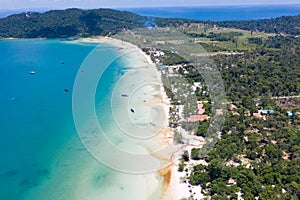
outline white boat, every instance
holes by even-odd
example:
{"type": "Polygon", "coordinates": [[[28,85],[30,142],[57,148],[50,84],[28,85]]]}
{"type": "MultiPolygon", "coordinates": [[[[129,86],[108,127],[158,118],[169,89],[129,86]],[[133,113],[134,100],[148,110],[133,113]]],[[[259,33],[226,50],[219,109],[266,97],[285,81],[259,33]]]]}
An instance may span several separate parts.
{"type": "Polygon", "coordinates": [[[37,73],[34,71],[30,71],[32,72],[28,72],[33,75],[37,73]]]}

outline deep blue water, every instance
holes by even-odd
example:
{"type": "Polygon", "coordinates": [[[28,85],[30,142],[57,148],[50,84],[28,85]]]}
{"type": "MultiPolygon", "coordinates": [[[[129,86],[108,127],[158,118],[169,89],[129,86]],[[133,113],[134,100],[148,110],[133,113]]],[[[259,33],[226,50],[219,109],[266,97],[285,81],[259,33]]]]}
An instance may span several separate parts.
{"type": "MultiPolygon", "coordinates": [[[[292,16],[300,14],[300,3],[297,5],[278,5],[240,6],[212,6],[190,7],[165,7],[143,8],[117,8],[117,10],[125,10],[133,12],[141,15],[150,16],[172,18],[183,18],[201,20],[219,21],[230,20],[241,20],[258,19],[262,19],[273,18],[283,16],[292,16]]],[[[0,18],[5,17],[11,14],[20,13],[27,11],[32,11],[43,12],[47,9],[27,9],[25,10],[0,10],[0,18]]]]}
{"type": "Polygon", "coordinates": [[[119,10],[125,10],[133,12],[141,15],[148,16],[160,17],[169,18],[182,18],[200,20],[220,21],[229,20],[241,20],[258,19],[262,19],[273,18],[283,16],[292,16],[300,14],[300,4],[298,5],[271,5],[261,6],[213,6],[191,7],[176,7],[138,8],[124,8],[119,10]]]}
{"type": "Polygon", "coordinates": [[[2,10],[2,12],[0,9],[0,18],[2,18],[10,15],[16,13],[13,11],[6,11],[2,10]]]}
{"type": "Polygon", "coordinates": [[[3,9],[2,11],[0,7],[0,18],[3,18],[13,14],[16,14],[26,12],[44,12],[48,10],[46,9],[41,9],[43,8],[38,9],[34,8],[21,9],[15,10],[9,10],[3,9]]]}

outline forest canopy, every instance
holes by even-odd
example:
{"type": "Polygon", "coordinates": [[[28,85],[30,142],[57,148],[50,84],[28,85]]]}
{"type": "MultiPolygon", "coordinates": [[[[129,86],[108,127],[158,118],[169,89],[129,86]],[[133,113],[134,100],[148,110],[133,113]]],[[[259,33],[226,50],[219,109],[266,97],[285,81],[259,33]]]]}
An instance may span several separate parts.
{"type": "MultiPolygon", "coordinates": [[[[79,36],[86,37],[97,35],[109,35],[117,33],[125,29],[143,28],[148,26],[159,27],[176,27],[193,23],[200,23],[208,25],[217,25],[221,27],[231,27],[245,30],[258,31],[272,33],[283,33],[293,35],[300,35],[300,16],[279,17],[274,19],[254,20],[233,21],[215,22],[203,21],[184,19],[160,18],[147,17],[138,15],[127,11],[119,11],[111,9],[99,9],[85,10],[74,8],[70,9],[62,10],[54,10],[43,13],[31,12],[11,15],[5,18],[0,18],[0,38],[7,38],[11,37],[18,38],[59,38],[79,36]]],[[[224,40],[232,39],[231,38],[230,34],[228,37],[221,39],[224,40]]],[[[218,35],[211,35],[211,37],[215,37],[220,39],[218,35]]]]}

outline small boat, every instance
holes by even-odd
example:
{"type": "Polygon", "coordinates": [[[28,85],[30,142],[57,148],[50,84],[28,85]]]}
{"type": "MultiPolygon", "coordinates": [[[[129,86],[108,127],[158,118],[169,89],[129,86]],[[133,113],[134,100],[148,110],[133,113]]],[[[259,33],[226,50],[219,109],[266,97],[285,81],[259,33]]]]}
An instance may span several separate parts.
{"type": "Polygon", "coordinates": [[[123,94],[120,96],[124,97],[128,97],[128,94],[123,94]]]}
{"type": "Polygon", "coordinates": [[[156,125],[152,122],[148,122],[153,126],[154,126],[156,125]]]}
{"type": "Polygon", "coordinates": [[[135,112],[134,109],[131,108],[130,110],[133,114],[135,112]]]}
{"type": "Polygon", "coordinates": [[[12,102],[16,100],[15,96],[14,98],[13,96],[12,99],[11,97],[9,101],[12,102]]]}
{"type": "Polygon", "coordinates": [[[69,89],[65,88],[64,91],[68,93],[69,91],[69,89]]]}
{"type": "Polygon", "coordinates": [[[36,74],[36,72],[35,71],[31,71],[31,72],[28,73],[32,75],[36,74]]]}

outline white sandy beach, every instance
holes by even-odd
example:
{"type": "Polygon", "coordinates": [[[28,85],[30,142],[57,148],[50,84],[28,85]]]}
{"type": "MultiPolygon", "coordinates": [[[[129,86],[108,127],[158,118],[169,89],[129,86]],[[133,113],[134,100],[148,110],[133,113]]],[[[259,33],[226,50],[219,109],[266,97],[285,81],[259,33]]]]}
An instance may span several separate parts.
{"type": "MultiPolygon", "coordinates": [[[[164,91],[160,78],[160,73],[155,67],[149,56],[144,53],[134,45],[127,43],[121,42],[121,47],[135,49],[132,51],[137,51],[136,55],[143,55],[143,57],[139,57],[139,62],[137,62],[137,58],[128,57],[128,62],[131,63],[131,66],[136,66],[135,70],[140,71],[140,75],[144,77],[144,82],[148,83],[153,82],[159,85],[161,87],[144,87],[145,91],[143,91],[137,95],[139,98],[143,96],[143,92],[149,94],[148,99],[152,102],[148,102],[153,106],[159,104],[160,106],[163,105],[160,110],[164,111],[166,113],[157,113],[160,115],[167,115],[159,120],[169,119],[168,110],[169,101],[164,91]],[[161,93],[155,98],[154,95],[151,99],[151,94],[155,94],[157,92],[161,93]],[[148,69],[140,70],[146,67],[148,69]],[[146,66],[143,64],[147,63],[146,66]],[[151,90],[155,89],[155,91],[151,90]]],[[[159,174],[165,178],[162,186],[161,184],[162,191],[159,199],[170,200],[177,200],[190,197],[191,195],[195,199],[203,199],[203,195],[201,193],[200,187],[194,186],[190,186],[187,179],[186,182],[182,182],[182,178],[187,176],[185,172],[178,172],[178,168],[179,160],[175,160],[174,162],[172,161],[169,166],[163,169],[159,170],[159,174]]],[[[162,132],[161,130],[153,142],[160,144],[154,148],[162,148],[167,145],[171,146],[173,142],[173,136],[171,128],[166,128],[162,132]]],[[[189,144],[184,148],[190,152],[194,145],[198,147],[203,145],[205,141],[187,134],[183,136],[189,139],[189,144]]],[[[168,156],[176,157],[180,156],[181,149],[180,151],[172,151],[167,155],[154,155],[157,157],[163,159],[172,159],[168,156]]],[[[203,161],[194,161],[197,163],[189,163],[188,167],[190,172],[192,171],[192,167],[197,164],[199,164],[203,161]]],[[[120,41],[113,39],[107,39],[108,42],[111,41],[117,46],[120,46],[120,41]]],[[[138,72],[134,72],[134,76],[138,76],[138,72]]],[[[167,124],[164,124],[163,127],[167,127],[167,124]]],[[[132,81],[133,77],[128,78],[132,81]]],[[[154,130],[149,129],[151,133],[154,130]]]]}
{"type": "MultiPolygon", "coordinates": [[[[113,187],[102,190],[101,195],[103,199],[118,198],[119,194],[124,199],[132,200],[153,199],[177,200],[191,195],[189,189],[188,184],[185,184],[180,181],[182,174],[177,171],[178,167],[178,162],[172,162],[176,148],[171,148],[162,153],[159,150],[173,145],[173,135],[170,128],[168,128],[169,108],[169,102],[163,88],[161,80],[161,75],[149,56],[136,46],[132,44],[124,42],[120,40],[106,37],[96,37],[94,38],[83,38],[71,42],[88,43],[98,43],[105,44],[116,47],[116,49],[122,56],[128,69],[116,85],[114,89],[112,100],[112,110],[114,114],[114,118],[119,130],[114,130],[112,136],[122,138],[122,143],[118,145],[131,153],[143,153],[147,152],[153,155],[154,160],[159,160],[167,163],[166,168],[160,169],[156,172],[142,175],[118,174],[116,181],[122,185],[128,185],[127,190],[128,194],[137,191],[137,193],[128,197],[124,197],[124,189],[121,191],[113,187]],[[134,109],[134,113],[130,113],[130,109],[134,109]]],[[[197,192],[194,196],[198,199],[202,196],[197,192]]],[[[100,195],[96,191],[95,194],[100,195]]]]}
{"type": "MultiPolygon", "coordinates": [[[[165,96],[163,89],[159,71],[149,57],[136,46],[119,40],[105,37],[97,38],[84,38],[77,41],[80,42],[88,42],[106,44],[110,46],[115,46],[117,51],[121,54],[125,65],[129,68],[115,86],[112,99],[112,108],[115,122],[120,130],[114,131],[112,138],[117,137],[122,138],[122,142],[118,146],[129,152],[136,153],[146,153],[153,154],[153,159],[158,161],[162,160],[165,164],[170,162],[172,156],[171,152],[162,155],[156,152],[173,142],[172,138],[170,139],[168,124],[168,105],[162,102],[166,102],[165,96]],[[129,112],[131,108],[134,109],[134,113],[129,112]],[[122,95],[128,95],[128,97],[122,97],[122,95]]],[[[156,172],[142,175],[134,175],[124,174],[119,176],[119,182],[123,182],[123,185],[128,185],[129,188],[133,187],[137,193],[133,196],[128,196],[128,199],[163,199],[165,191],[163,191],[163,175],[156,172]],[[135,185],[129,180],[135,180],[135,185]]],[[[108,189],[104,198],[113,198],[109,195],[116,195],[116,192],[109,194],[112,190],[108,189]]],[[[171,199],[169,197],[165,199],[171,199]]]]}

